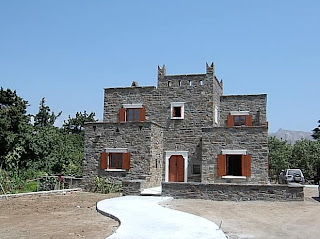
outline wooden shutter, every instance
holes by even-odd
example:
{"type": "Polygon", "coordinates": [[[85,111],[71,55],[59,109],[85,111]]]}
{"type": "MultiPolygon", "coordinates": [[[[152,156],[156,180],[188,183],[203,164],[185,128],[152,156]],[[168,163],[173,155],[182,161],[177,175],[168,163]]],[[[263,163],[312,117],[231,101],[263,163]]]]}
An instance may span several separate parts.
{"type": "Polygon", "coordinates": [[[145,121],[146,117],[146,109],[144,108],[140,108],[139,113],[139,121],[141,122],[145,121]]]}
{"type": "Polygon", "coordinates": [[[176,111],[175,107],[172,107],[172,117],[176,117],[176,111]]]}
{"type": "Polygon", "coordinates": [[[252,115],[247,115],[246,118],[246,126],[247,126],[251,127],[252,125],[252,115]]]}
{"type": "Polygon", "coordinates": [[[242,166],[241,164],[242,170],[242,176],[250,177],[251,175],[251,167],[252,159],[252,155],[242,155],[242,166]]]}
{"type": "Polygon", "coordinates": [[[125,108],[121,108],[119,114],[119,120],[120,122],[124,122],[127,120],[125,119],[126,109],[125,108]]]}
{"type": "Polygon", "coordinates": [[[101,157],[100,168],[103,169],[107,169],[108,167],[108,153],[104,152],[101,153],[101,157]]]}
{"type": "Polygon", "coordinates": [[[123,160],[122,169],[129,170],[130,168],[130,153],[123,153],[123,160]]]}
{"type": "Polygon", "coordinates": [[[225,176],[227,172],[226,172],[227,170],[226,163],[227,159],[226,161],[226,155],[218,155],[218,175],[219,177],[224,176],[225,176]]]}
{"type": "Polygon", "coordinates": [[[228,127],[234,127],[234,116],[229,114],[228,117],[228,127]]]}

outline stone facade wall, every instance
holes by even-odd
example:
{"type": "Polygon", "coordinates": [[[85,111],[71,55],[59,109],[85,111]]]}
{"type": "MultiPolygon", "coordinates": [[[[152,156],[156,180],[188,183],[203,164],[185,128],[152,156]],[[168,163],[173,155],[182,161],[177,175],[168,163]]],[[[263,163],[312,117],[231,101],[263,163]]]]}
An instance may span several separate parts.
{"type": "MultiPolygon", "coordinates": [[[[142,103],[146,108],[146,119],[152,121],[148,118],[153,116],[150,110],[154,104],[159,104],[158,102],[160,99],[159,93],[156,91],[156,87],[152,86],[145,87],[134,87],[112,88],[108,88],[104,90],[104,104],[103,121],[110,123],[119,123],[119,111],[123,104],[135,104],[142,103]]],[[[158,121],[153,121],[156,122],[158,121]]]]}
{"type": "Polygon", "coordinates": [[[104,106],[103,123],[91,123],[86,125],[84,174],[88,181],[96,175],[108,177],[118,180],[144,180],[146,186],[158,185],[165,176],[165,151],[188,151],[188,181],[217,182],[221,181],[216,174],[217,161],[216,157],[222,149],[247,149],[252,156],[253,175],[244,182],[267,182],[267,143],[266,110],[266,95],[223,96],[223,83],[216,78],[213,63],[206,66],[206,74],[167,75],[165,66],[158,68],[158,83],[157,88],[153,86],[141,87],[136,86],[120,88],[109,88],[104,90],[104,106]],[[127,171],[111,172],[99,169],[100,154],[104,148],[128,148],[132,156],[131,170],[127,171]],[[119,112],[124,104],[142,104],[146,111],[146,122],[126,123],[119,123],[119,112]],[[253,125],[264,127],[236,128],[226,128],[227,117],[230,111],[250,111],[253,115],[253,125]],[[171,105],[175,102],[184,102],[184,119],[171,119],[171,105]],[[193,165],[201,165],[202,176],[193,174],[193,165]],[[215,113],[217,108],[217,118],[215,113]]]}
{"type": "MultiPolygon", "coordinates": [[[[214,107],[219,108],[220,102],[220,97],[222,94],[222,83],[218,81],[214,74],[214,66],[207,66],[206,74],[182,75],[166,75],[165,69],[159,69],[158,80],[158,88],[152,87],[138,87],[116,88],[105,89],[104,118],[104,122],[113,122],[115,123],[119,121],[119,111],[123,104],[142,104],[146,109],[146,120],[155,122],[163,127],[163,147],[164,151],[176,150],[189,152],[189,163],[188,174],[192,179],[192,164],[201,165],[201,152],[199,146],[201,143],[202,128],[207,127],[218,126],[218,122],[215,122],[214,115],[214,107]],[[184,119],[171,119],[171,102],[184,102],[184,119]]],[[[162,164],[164,156],[162,153],[162,164]]],[[[165,172],[163,170],[163,177],[165,172]]]]}
{"type": "Polygon", "coordinates": [[[220,111],[219,109],[220,115],[220,126],[228,126],[227,121],[230,111],[250,111],[253,117],[253,123],[252,121],[253,126],[265,126],[267,123],[266,107],[267,101],[267,94],[260,94],[258,95],[234,95],[222,96],[221,98],[220,111]]]}
{"type": "Polygon", "coordinates": [[[304,201],[304,193],[302,185],[272,185],[250,184],[219,184],[189,183],[170,183],[162,182],[162,196],[166,196],[173,197],[177,199],[200,199],[220,201],[224,200],[235,201],[249,201],[253,200],[274,201],[304,201]]]}
{"type": "Polygon", "coordinates": [[[129,181],[124,180],[123,182],[122,180],[122,194],[123,196],[132,195],[139,196],[141,192],[141,189],[145,187],[145,181],[143,180],[127,180],[129,181]]]}
{"type": "Polygon", "coordinates": [[[163,134],[163,128],[153,124],[152,126],[151,137],[151,144],[150,155],[151,153],[152,157],[150,160],[150,169],[149,173],[151,178],[146,180],[146,184],[144,185],[146,188],[151,187],[159,186],[163,180],[164,165],[163,158],[163,146],[164,148],[163,141],[164,143],[163,134]]]}
{"type": "Polygon", "coordinates": [[[90,190],[90,185],[94,176],[100,176],[107,177],[114,181],[118,181],[138,179],[144,179],[151,185],[158,183],[154,186],[160,185],[162,169],[162,163],[158,164],[156,169],[155,164],[156,158],[159,162],[159,157],[162,157],[162,153],[163,149],[161,143],[161,127],[151,122],[136,122],[132,123],[125,123],[121,124],[117,123],[86,123],[85,146],[84,179],[85,188],[90,190]],[[130,161],[131,170],[108,170],[100,169],[100,155],[104,150],[106,148],[127,148],[129,153],[131,154],[130,161]],[[152,145],[152,142],[157,143],[158,141],[158,146],[152,145]],[[150,172],[153,173],[151,178],[150,172]]]}
{"type": "Polygon", "coordinates": [[[225,182],[225,180],[218,177],[217,174],[217,158],[223,149],[228,150],[247,150],[247,154],[252,155],[252,173],[250,178],[246,178],[245,182],[260,183],[267,183],[268,181],[268,129],[267,127],[217,127],[211,128],[203,129],[202,147],[203,148],[202,155],[202,182],[210,183],[217,182],[225,182]]]}

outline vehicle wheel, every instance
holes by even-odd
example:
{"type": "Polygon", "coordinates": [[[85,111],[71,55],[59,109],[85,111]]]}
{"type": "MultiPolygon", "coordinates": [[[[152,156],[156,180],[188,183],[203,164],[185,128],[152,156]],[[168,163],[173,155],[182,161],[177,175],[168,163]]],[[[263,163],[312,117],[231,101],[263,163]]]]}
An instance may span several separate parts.
{"type": "Polygon", "coordinates": [[[295,175],[293,176],[294,182],[298,183],[302,181],[301,176],[299,175],[295,175]]]}

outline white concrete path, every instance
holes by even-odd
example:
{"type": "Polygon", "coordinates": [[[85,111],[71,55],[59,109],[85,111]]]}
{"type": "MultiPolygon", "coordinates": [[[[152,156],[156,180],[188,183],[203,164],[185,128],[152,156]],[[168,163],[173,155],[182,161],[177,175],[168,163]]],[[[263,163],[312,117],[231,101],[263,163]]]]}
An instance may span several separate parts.
{"type": "Polygon", "coordinates": [[[159,196],[161,195],[162,187],[160,186],[151,188],[143,189],[140,195],[145,196],[159,196]]]}
{"type": "Polygon", "coordinates": [[[201,239],[226,239],[226,237],[222,230],[220,230],[216,224],[206,219],[190,214],[162,207],[158,203],[162,202],[166,200],[170,200],[173,198],[165,197],[141,196],[125,196],[123,197],[113,198],[104,200],[97,203],[97,210],[104,215],[111,215],[119,220],[121,223],[120,227],[108,238],[113,239],[166,239],[170,238],[179,239],[201,239]]]}

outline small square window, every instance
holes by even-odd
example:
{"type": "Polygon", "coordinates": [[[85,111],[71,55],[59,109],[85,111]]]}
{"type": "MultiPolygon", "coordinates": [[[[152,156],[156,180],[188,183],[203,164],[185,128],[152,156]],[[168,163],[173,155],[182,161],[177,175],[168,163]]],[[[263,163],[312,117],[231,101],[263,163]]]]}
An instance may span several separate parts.
{"type": "Polygon", "coordinates": [[[181,117],[181,107],[173,107],[173,117],[181,117]]]}
{"type": "Polygon", "coordinates": [[[175,103],[171,103],[171,119],[184,119],[184,103],[182,102],[173,102],[175,103]]]}
{"type": "Polygon", "coordinates": [[[193,167],[193,172],[191,173],[196,174],[201,174],[200,167],[200,165],[198,165],[194,164],[193,167]]]}

